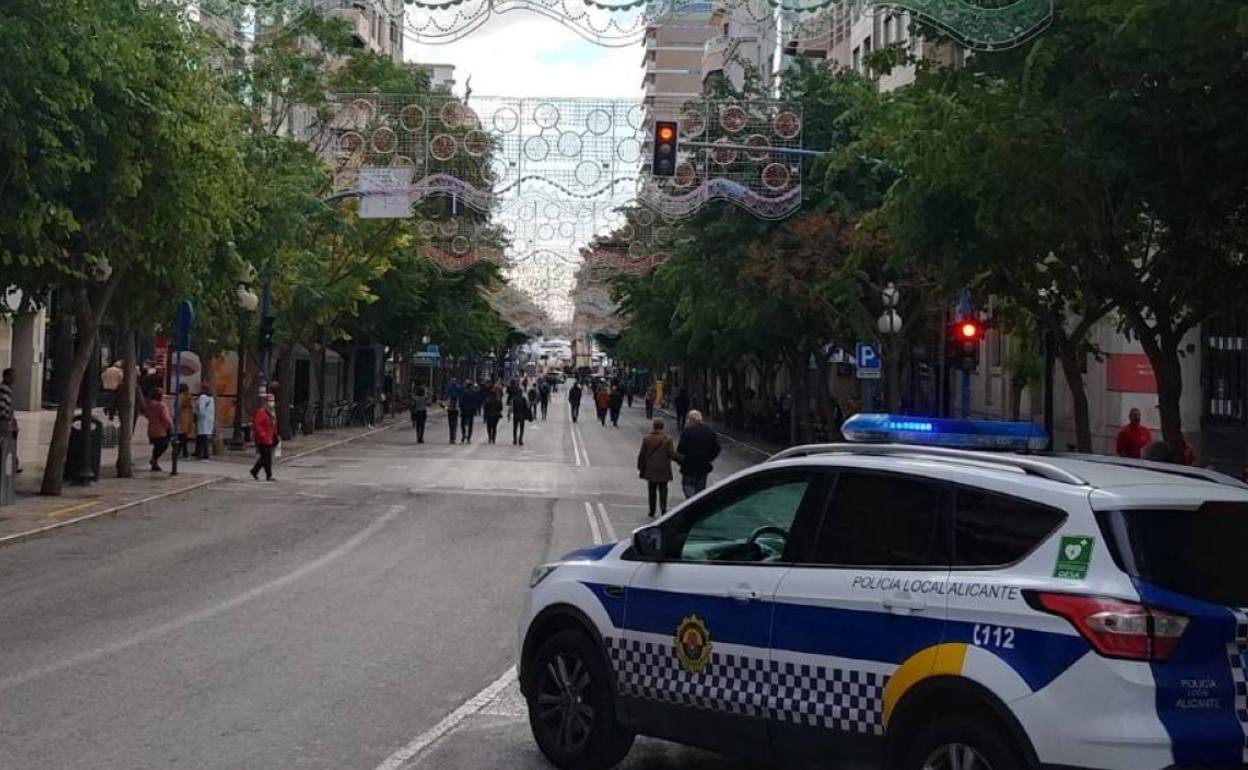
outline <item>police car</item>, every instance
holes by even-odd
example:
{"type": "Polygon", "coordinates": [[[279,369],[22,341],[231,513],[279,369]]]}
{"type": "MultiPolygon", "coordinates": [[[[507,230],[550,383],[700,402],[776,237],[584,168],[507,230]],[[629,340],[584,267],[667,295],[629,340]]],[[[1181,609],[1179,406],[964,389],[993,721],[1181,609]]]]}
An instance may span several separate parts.
{"type": "Polygon", "coordinates": [[[1091,768],[1118,769],[1248,767],[1248,486],[1209,471],[1102,457],[971,451],[959,447],[1042,450],[1044,433],[1028,425],[860,415],[845,423],[846,438],[868,443],[795,448],[722,482],[621,543],[580,550],[534,570],[522,620],[520,677],[533,734],[542,752],[559,768],[609,768],[624,758],[638,733],[786,766],[880,766],[910,770],[1013,770],[1017,768],[1091,768]]]}

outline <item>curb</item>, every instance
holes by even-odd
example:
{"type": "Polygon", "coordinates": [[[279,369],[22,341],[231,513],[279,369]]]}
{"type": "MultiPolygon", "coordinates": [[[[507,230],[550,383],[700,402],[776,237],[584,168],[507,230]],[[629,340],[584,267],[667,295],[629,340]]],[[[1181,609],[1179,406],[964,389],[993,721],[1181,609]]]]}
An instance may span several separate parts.
{"type": "MultiPolygon", "coordinates": [[[[29,530],[0,537],[0,548],[30,539],[36,538],[63,528],[84,523],[106,516],[114,516],[126,510],[197,490],[230,479],[226,476],[215,476],[178,489],[170,490],[81,516],[29,530]]],[[[282,459],[283,463],[353,441],[387,431],[403,425],[400,420],[395,423],[328,443],[282,459]]]]}
{"type": "Polygon", "coordinates": [[[227,477],[214,477],[177,489],[164,492],[71,519],[47,525],[30,530],[0,537],[0,548],[27,539],[32,539],[59,529],[93,520],[105,516],[114,515],[128,509],[188,492],[214,484],[225,479],[227,477]]]}

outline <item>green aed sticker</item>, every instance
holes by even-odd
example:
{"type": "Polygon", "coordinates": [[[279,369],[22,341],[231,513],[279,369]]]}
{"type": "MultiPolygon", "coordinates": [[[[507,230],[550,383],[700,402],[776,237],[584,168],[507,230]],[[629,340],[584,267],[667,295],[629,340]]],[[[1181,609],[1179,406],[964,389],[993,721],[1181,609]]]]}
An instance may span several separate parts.
{"type": "Polygon", "coordinates": [[[1063,579],[1082,580],[1086,578],[1096,538],[1089,536],[1063,536],[1060,541],[1059,550],[1055,566],[1054,577],[1063,579]]]}

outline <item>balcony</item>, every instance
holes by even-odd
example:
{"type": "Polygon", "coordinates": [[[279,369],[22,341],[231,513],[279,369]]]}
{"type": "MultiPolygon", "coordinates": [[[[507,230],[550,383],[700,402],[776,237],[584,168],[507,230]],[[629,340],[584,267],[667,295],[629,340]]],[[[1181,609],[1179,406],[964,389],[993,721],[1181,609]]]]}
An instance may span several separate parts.
{"type": "Polygon", "coordinates": [[[702,73],[723,72],[735,57],[740,46],[744,43],[756,42],[757,38],[752,36],[746,37],[731,37],[719,36],[710,39],[704,44],[701,68],[702,73]]]}

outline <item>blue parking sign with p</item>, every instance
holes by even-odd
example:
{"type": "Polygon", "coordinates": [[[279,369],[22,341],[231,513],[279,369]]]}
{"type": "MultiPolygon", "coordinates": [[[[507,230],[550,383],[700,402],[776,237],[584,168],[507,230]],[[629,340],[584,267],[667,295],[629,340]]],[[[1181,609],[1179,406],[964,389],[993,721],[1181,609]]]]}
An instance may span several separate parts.
{"type": "Polygon", "coordinates": [[[878,377],[882,369],[882,361],[874,345],[866,343],[858,343],[856,347],[856,361],[859,379],[868,379],[878,377]]]}

